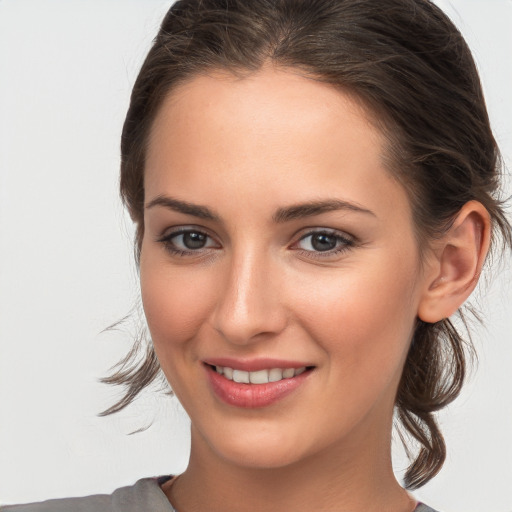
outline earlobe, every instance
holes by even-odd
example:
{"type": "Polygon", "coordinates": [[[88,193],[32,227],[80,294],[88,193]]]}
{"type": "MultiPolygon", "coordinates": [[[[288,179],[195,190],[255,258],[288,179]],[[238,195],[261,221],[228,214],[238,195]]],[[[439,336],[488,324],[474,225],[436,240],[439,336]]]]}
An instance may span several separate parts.
{"type": "Polygon", "coordinates": [[[456,312],[473,291],[478,281],[490,244],[491,223],[489,213],[483,205],[476,201],[470,201],[464,205],[456,217],[452,225],[440,240],[426,274],[425,290],[421,299],[418,310],[418,317],[425,322],[434,323],[450,316],[456,312]]]}

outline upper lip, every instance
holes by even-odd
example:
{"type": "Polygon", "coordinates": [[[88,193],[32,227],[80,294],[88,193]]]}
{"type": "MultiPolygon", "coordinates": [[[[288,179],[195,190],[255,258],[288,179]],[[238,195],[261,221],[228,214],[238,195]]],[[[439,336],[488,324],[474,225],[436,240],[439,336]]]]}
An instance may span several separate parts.
{"type": "Polygon", "coordinates": [[[279,368],[283,369],[290,368],[297,368],[314,366],[307,363],[298,361],[280,359],[270,358],[244,359],[238,359],[226,357],[205,358],[204,363],[212,366],[227,367],[237,370],[250,371],[257,371],[267,369],[279,368]]]}

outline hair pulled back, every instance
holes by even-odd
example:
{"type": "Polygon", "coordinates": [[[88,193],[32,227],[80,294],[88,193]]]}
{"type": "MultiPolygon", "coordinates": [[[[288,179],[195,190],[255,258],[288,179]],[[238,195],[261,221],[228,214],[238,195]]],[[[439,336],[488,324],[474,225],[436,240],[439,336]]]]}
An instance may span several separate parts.
{"type": "MultiPolygon", "coordinates": [[[[165,97],[178,85],[210,71],[224,70],[240,76],[259,70],[266,63],[292,69],[351,94],[367,108],[387,139],[387,164],[390,172],[407,190],[412,206],[419,246],[424,248],[428,240],[441,235],[466,202],[476,199],[486,207],[492,219],[494,246],[499,233],[505,244],[511,244],[511,230],[498,197],[501,160],[491,129],[476,67],[463,37],[442,11],[427,0],[179,0],[170,8],[135,83],[122,135],[121,150],[121,196],[136,225],[136,256],[138,261],[144,230],[144,172],[146,145],[153,121],[165,97]]],[[[446,455],[445,444],[433,414],[454,400],[460,392],[466,369],[465,342],[451,321],[446,319],[432,325],[418,321],[396,398],[396,416],[405,434],[417,442],[419,449],[405,475],[405,487],[412,489],[423,485],[440,470],[446,455]]],[[[125,397],[105,413],[116,412],[130,403],[140,391],[156,379],[161,371],[151,344],[147,344],[143,362],[138,361],[139,342],[121,363],[116,373],[104,381],[127,386],[125,397]]]]}

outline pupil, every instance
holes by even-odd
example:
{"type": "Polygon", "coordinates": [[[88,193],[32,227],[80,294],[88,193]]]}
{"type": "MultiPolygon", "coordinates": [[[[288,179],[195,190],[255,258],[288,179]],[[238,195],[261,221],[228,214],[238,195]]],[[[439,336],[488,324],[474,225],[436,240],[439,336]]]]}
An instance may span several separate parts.
{"type": "Polygon", "coordinates": [[[204,247],[206,240],[206,235],[196,232],[190,232],[183,235],[183,242],[185,246],[189,249],[196,249],[204,247]]]}
{"type": "Polygon", "coordinates": [[[312,241],[312,245],[316,251],[325,251],[333,249],[336,245],[336,239],[334,236],[325,234],[318,234],[313,237],[312,241]]]}

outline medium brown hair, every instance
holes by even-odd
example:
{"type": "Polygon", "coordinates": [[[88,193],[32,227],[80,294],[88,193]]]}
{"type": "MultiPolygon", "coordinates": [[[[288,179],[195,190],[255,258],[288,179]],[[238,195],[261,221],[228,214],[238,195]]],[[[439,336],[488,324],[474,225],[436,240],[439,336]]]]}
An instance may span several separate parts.
{"type": "MultiPolygon", "coordinates": [[[[512,245],[511,227],[504,215],[498,194],[501,164],[498,148],[492,133],[477,71],[469,49],[460,33],[443,12],[427,0],[179,0],[167,13],[135,83],[122,135],[121,196],[136,225],[136,257],[138,262],[144,230],[144,172],[146,148],[152,123],[164,99],[178,85],[210,71],[223,70],[241,76],[258,70],[267,62],[295,70],[354,95],[373,114],[388,142],[387,159],[389,171],[405,187],[411,202],[419,247],[425,247],[429,240],[442,234],[466,202],[476,199],[486,207],[492,219],[494,246],[500,233],[503,244],[512,245]]],[[[454,400],[460,392],[466,372],[466,343],[452,322],[445,319],[432,325],[418,321],[396,397],[396,417],[405,433],[420,445],[405,475],[405,487],[412,489],[423,485],[440,470],[446,455],[445,444],[433,414],[454,400]]],[[[139,392],[161,375],[159,365],[151,343],[147,343],[142,362],[136,356],[143,343],[141,338],[107,382],[126,386],[125,397],[104,413],[116,412],[130,403],[139,392]]]]}

